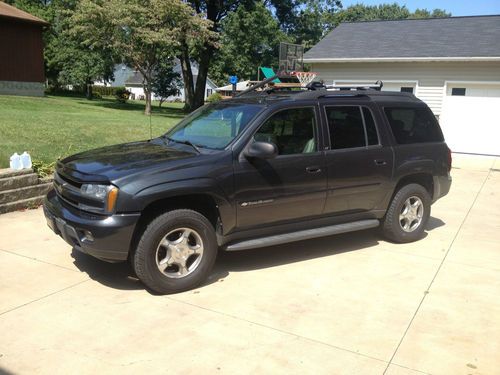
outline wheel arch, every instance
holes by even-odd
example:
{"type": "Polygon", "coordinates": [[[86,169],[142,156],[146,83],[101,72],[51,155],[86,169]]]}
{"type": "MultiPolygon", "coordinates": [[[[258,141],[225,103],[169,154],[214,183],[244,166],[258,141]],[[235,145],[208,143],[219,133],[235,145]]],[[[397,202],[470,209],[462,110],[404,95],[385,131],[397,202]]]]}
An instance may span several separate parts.
{"type": "Polygon", "coordinates": [[[394,196],[402,187],[413,183],[418,184],[424,187],[427,191],[432,201],[434,194],[434,179],[431,173],[422,172],[424,173],[414,173],[406,175],[400,178],[395,187],[392,195],[390,200],[392,200],[394,196]]]}
{"type": "Polygon", "coordinates": [[[230,227],[235,219],[233,208],[223,193],[214,180],[206,179],[197,179],[185,180],[153,186],[143,190],[134,196],[135,203],[141,215],[136,225],[130,246],[129,254],[132,254],[143,231],[152,220],[165,212],[180,209],[189,209],[197,212],[206,217],[213,226],[216,231],[222,231],[222,223],[230,227]]]}

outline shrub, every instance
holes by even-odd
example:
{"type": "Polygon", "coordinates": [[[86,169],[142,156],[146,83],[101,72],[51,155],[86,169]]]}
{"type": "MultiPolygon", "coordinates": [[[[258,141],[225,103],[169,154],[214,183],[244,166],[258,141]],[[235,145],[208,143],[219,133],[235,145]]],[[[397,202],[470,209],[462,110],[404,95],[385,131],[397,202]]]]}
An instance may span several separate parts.
{"type": "Polygon", "coordinates": [[[131,92],[125,89],[125,88],[121,88],[115,91],[115,96],[120,103],[124,103],[128,100],[131,93],[131,92]]]}
{"type": "Polygon", "coordinates": [[[85,92],[80,89],[82,88],[76,87],[72,90],[60,87],[55,87],[51,86],[46,89],[45,90],[45,94],[48,95],[58,96],[73,97],[85,97],[85,92]]]}
{"type": "Polygon", "coordinates": [[[209,103],[212,103],[217,102],[221,100],[222,100],[222,95],[220,93],[216,92],[212,94],[205,100],[209,103]]]}
{"type": "Polygon", "coordinates": [[[39,178],[44,178],[53,174],[55,166],[55,162],[49,163],[44,162],[40,160],[33,160],[32,163],[32,168],[39,178]]]}
{"type": "Polygon", "coordinates": [[[120,90],[124,90],[127,89],[123,86],[112,87],[108,86],[98,86],[94,85],[93,84],[92,89],[93,94],[99,94],[102,96],[100,97],[110,96],[108,97],[116,96],[116,91],[120,90]]]}

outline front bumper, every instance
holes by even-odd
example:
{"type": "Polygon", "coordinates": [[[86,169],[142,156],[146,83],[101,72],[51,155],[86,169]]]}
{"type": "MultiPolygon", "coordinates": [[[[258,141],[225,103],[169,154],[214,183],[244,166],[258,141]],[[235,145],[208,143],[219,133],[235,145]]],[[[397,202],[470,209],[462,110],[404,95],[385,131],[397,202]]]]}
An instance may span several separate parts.
{"type": "Polygon", "coordinates": [[[56,194],[54,190],[51,190],[45,199],[43,207],[48,226],[57,234],[62,237],[65,241],[76,249],[90,255],[103,260],[113,262],[126,260],[128,256],[133,235],[140,213],[126,214],[118,214],[107,216],[98,215],[84,212],[77,209],[62,201],[56,194]],[[91,232],[90,237],[86,231],[91,232]]]}

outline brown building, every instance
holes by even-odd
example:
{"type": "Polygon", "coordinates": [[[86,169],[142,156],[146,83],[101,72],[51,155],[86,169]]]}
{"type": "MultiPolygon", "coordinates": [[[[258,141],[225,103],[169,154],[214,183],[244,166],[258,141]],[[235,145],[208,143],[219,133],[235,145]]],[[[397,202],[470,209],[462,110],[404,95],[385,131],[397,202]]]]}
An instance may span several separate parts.
{"type": "Polygon", "coordinates": [[[48,24],[44,21],[28,13],[0,1],[0,94],[17,95],[42,96],[44,92],[44,67],[42,30],[48,24]]]}

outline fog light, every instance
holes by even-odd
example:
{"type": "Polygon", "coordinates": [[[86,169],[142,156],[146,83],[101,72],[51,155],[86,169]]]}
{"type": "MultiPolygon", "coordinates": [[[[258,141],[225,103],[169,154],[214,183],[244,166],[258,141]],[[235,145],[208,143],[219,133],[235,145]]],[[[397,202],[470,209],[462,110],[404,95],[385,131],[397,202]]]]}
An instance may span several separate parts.
{"type": "Polygon", "coordinates": [[[84,235],[82,241],[91,242],[95,241],[94,240],[94,238],[91,232],[86,230],[84,231],[83,232],[84,235]]]}

